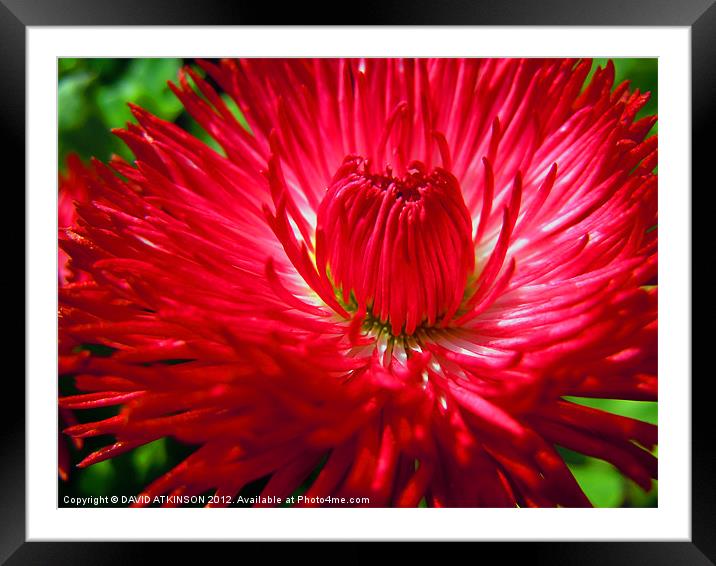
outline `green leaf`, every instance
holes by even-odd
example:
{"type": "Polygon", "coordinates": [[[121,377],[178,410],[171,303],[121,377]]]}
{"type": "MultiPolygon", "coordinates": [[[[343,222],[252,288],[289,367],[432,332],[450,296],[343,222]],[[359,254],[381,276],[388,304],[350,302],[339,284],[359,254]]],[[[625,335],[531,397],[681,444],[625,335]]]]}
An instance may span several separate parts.
{"type": "Polygon", "coordinates": [[[559,446],[554,446],[562,458],[567,464],[580,465],[584,465],[587,461],[587,456],[569,449],[559,446]]]}
{"type": "Polygon", "coordinates": [[[152,59],[136,59],[131,62],[124,80],[125,84],[129,84],[139,93],[135,100],[129,100],[140,105],[161,118],[172,121],[184,108],[179,100],[168,87],[167,81],[175,81],[182,63],[182,59],[153,58],[152,59]]]}
{"type": "Polygon", "coordinates": [[[122,127],[133,118],[127,104],[132,103],[141,106],[162,119],[174,120],[182,110],[181,103],[167,86],[167,81],[176,79],[181,63],[181,59],[136,59],[131,61],[123,74],[116,80],[97,88],[94,101],[103,120],[108,128],[122,127]]]}
{"type": "Polygon", "coordinates": [[[591,502],[596,507],[620,507],[625,498],[625,482],[620,472],[612,465],[601,460],[585,457],[585,463],[577,465],[571,464],[569,466],[575,478],[591,502]]]}
{"type": "Polygon", "coordinates": [[[59,80],[58,91],[58,126],[60,130],[71,130],[80,128],[86,121],[90,112],[85,93],[88,86],[93,81],[93,76],[85,72],[68,75],[59,80]]]}
{"type": "Polygon", "coordinates": [[[81,60],[76,58],[58,58],[58,74],[60,78],[65,74],[77,68],[81,60]]]}
{"type": "Polygon", "coordinates": [[[121,73],[121,69],[126,66],[128,59],[106,58],[88,58],[79,60],[81,65],[82,65],[103,81],[110,81],[116,76],[121,73]]]}
{"type": "Polygon", "coordinates": [[[645,491],[631,480],[627,480],[627,485],[624,506],[627,507],[658,507],[658,480],[652,480],[652,489],[648,492],[645,491]]]}
{"type": "Polygon", "coordinates": [[[167,459],[166,440],[163,438],[139,447],[132,451],[131,461],[135,472],[137,481],[144,482],[148,480],[153,475],[161,471],[166,467],[167,459]]]}
{"type": "Polygon", "coordinates": [[[117,475],[112,460],[106,460],[92,465],[78,472],[78,488],[81,494],[99,496],[113,494],[115,483],[117,479],[117,475]]]}

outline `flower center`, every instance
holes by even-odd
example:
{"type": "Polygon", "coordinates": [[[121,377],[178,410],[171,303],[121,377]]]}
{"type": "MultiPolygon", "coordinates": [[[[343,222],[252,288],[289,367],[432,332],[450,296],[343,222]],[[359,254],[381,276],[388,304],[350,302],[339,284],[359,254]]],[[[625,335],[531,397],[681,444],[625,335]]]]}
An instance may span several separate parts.
{"type": "Polygon", "coordinates": [[[317,221],[316,258],[319,269],[328,269],[334,285],[340,292],[345,303],[390,328],[393,335],[412,335],[420,325],[431,326],[441,323],[447,324],[460,306],[468,275],[475,269],[471,217],[465,205],[457,179],[446,170],[437,168],[428,174],[423,163],[413,162],[404,177],[394,177],[389,167],[383,174],[373,174],[361,157],[347,157],[335,176],[319,208],[317,221]]]}

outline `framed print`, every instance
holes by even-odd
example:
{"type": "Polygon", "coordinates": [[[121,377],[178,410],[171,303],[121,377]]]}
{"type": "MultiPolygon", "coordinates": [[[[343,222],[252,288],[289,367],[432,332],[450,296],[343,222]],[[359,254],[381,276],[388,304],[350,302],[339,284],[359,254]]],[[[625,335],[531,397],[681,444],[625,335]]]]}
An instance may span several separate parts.
{"type": "Polygon", "coordinates": [[[8,422],[5,494],[7,563],[86,562],[124,560],[147,554],[143,541],[494,541],[515,557],[538,554],[552,562],[705,564],[714,559],[713,455],[701,421],[709,398],[691,378],[691,187],[709,120],[714,75],[709,52],[716,10],[708,1],[669,10],[633,3],[624,8],[555,3],[538,12],[528,2],[380,9],[359,26],[269,20],[254,6],[238,19],[218,3],[176,5],[169,18],[158,1],[141,8],[72,2],[59,12],[54,5],[5,2],[2,13],[7,56],[4,115],[12,139],[25,139],[26,233],[26,409],[8,422]]]}

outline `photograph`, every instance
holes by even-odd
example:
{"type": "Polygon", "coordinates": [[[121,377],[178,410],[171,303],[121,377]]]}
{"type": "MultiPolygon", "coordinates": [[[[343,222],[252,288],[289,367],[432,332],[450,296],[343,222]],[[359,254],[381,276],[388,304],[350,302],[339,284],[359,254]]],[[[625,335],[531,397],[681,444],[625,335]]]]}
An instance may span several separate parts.
{"type": "Polygon", "coordinates": [[[57,507],[326,508],[658,508],[658,301],[658,111],[661,62],[657,57],[530,57],[276,57],[176,58],[160,57],[57,57],[57,254],[57,431],[46,429],[57,449],[57,507]]]}

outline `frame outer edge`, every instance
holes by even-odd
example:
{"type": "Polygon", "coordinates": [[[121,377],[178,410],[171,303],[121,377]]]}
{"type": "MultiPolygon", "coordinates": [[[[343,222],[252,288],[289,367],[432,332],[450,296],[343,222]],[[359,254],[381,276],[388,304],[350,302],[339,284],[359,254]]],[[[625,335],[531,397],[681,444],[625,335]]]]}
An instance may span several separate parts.
{"type": "Polygon", "coordinates": [[[663,26],[668,25],[689,26],[712,4],[713,0],[603,0],[597,2],[568,0],[426,0],[361,0],[359,8],[340,13],[318,5],[302,2],[282,5],[280,11],[273,4],[244,0],[204,0],[199,6],[192,0],[127,0],[120,2],[113,0],[2,0],[25,25],[308,25],[320,24],[377,25],[568,25],[590,26],[601,25],[663,26]]]}
{"type": "MultiPolygon", "coordinates": [[[[23,6],[19,0],[4,0],[0,5],[0,33],[4,55],[0,63],[6,88],[0,90],[0,114],[9,153],[4,161],[9,164],[24,162],[25,138],[25,25],[88,25],[106,23],[141,25],[157,23],[152,9],[133,14],[126,5],[95,0],[95,9],[83,13],[86,0],[78,0],[69,8],[66,2],[28,2],[23,6]],[[124,12],[123,16],[116,13],[118,8],[124,12]]],[[[693,543],[580,543],[581,552],[571,545],[549,545],[572,550],[570,564],[579,560],[583,566],[600,563],[608,557],[610,564],[633,564],[649,556],[654,564],[709,564],[716,556],[715,520],[716,498],[716,460],[713,453],[712,421],[706,421],[708,394],[695,394],[692,399],[699,410],[694,412],[693,491],[692,513],[693,543]]],[[[19,420],[11,414],[0,412],[3,436],[0,451],[4,465],[0,477],[0,502],[5,519],[0,534],[0,563],[14,564],[45,563],[93,563],[92,558],[103,557],[102,563],[120,563],[130,557],[148,556],[147,545],[80,543],[23,543],[25,539],[24,410],[22,405],[19,420]]],[[[630,25],[687,25],[692,21],[692,115],[699,118],[693,122],[693,178],[701,177],[705,180],[707,157],[713,158],[707,136],[714,124],[713,94],[716,90],[716,71],[714,47],[716,34],[716,4],[711,0],[692,0],[689,5],[674,3],[668,11],[660,2],[655,16],[641,12],[642,19],[635,21],[634,8],[647,7],[647,2],[631,3],[621,22],[616,12],[595,19],[594,23],[630,25]]],[[[519,14],[519,8],[511,8],[507,17],[501,9],[469,9],[467,19],[457,19],[466,6],[465,2],[451,2],[443,14],[431,23],[440,23],[444,20],[461,21],[465,24],[545,24],[545,16],[531,19],[531,9],[519,14]]],[[[591,11],[575,16],[579,3],[575,3],[557,22],[566,26],[590,18],[591,11]]],[[[532,545],[515,545],[527,551],[523,557],[545,555],[547,543],[532,545]]],[[[24,169],[8,167],[7,171],[16,177],[6,187],[24,187],[24,169]]],[[[375,15],[386,24],[397,23],[396,12],[381,10],[375,15]]],[[[173,554],[167,545],[151,544],[165,560],[173,554]]],[[[187,4],[182,3],[180,13],[174,15],[174,24],[185,23],[187,4]]],[[[227,15],[210,1],[209,18],[227,15]]],[[[426,14],[412,14],[413,23],[423,22],[426,14]]],[[[696,381],[694,391],[704,391],[704,384],[696,381]]],[[[170,545],[184,553],[189,545],[170,545]]],[[[566,4],[560,0],[547,2],[553,7],[566,4]]],[[[551,14],[550,6],[540,6],[543,14],[551,14]]],[[[428,2],[418,1],[417,8],[426,8],[428,2]]],[[[253,14],[244,23],[257,23],[253,14]]],[[[607,0],[606,12],[613,8],[613,2],[607,0]]],[[[552,556],[564,558],[564,552],[557,551],[552,556]]],[[[154,2],[155,8],[164,2],[154,2]]]]}
{"type": "MultiPolygon", "coordinates": [[[[25,261],[24,248],[16,240],[19,229],[5,230],[6,235],[17,234],[10,239],[3,253],[5,276],[0,279],[3,294],[8,300],[4,307],[4,316],[9,319],[10,311],[15,315],[14,322],[8,322],[5,335],[8,339],[5,344],[6,361],[0,417],[0,539],[0,564],[25,541],[25,403],[24,381],[18,369],[25,375],[24,360],[25,316],[18,311],[25,310],[25,261]],[[22,273],[22,287],[18,273],[22,273]]],[[[8,199],[2,207],[10,213],[5,217],[7,222],[13,218],[25,222],[25,61],[26,57],[25,26],[15,13],[0,2],[0,66],[2,81],[0,92],[0,121],[5,144],[2,157],[4,198],[8,199]]]]}
{"type": "MultiPolygon", "coordinates": [[[[703,195],[714,189],[713,175],[714,133],[716,129],[716,30],[716,4],[712,4],[694,23],[691,30],[692,36],[692,205],[695,188],[703,195]]],[[[692,541],[711,561],[716,563],[716,468],[716,455],[714,451],[713,392],[708,390],[713,378],[711,372],[702,370],[698,372],[692,371],[692,541]]],[[[711,220],[707,218],[701,222],[694,221],[692,213],[692,243],[713,242],[713,232],[709,229],[711,220]],[[702,231],[694,237],[694,230],[702,231]]],[[[711,337],[703,333],[696,333],[692,332],[692,368],[694,350],[707,353],[710,346],[705,341],[711,337]],[[694,348],[695,340],[701,340],[699,349],[694,348]]],[[[708,280],[712,278],[707,273],[697,280],[708,280]]],[[[711,312],[713,302],[707,299],[711,312]]]]}

